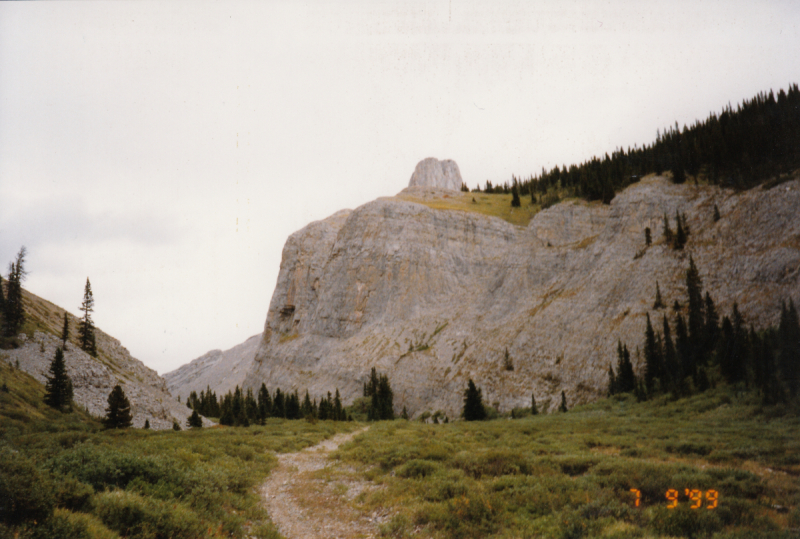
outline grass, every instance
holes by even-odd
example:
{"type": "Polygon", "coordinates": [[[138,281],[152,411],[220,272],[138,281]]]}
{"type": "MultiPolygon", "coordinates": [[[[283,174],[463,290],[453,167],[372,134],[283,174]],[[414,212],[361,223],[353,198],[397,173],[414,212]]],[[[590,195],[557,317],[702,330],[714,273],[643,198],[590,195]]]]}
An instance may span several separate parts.
{"type": "MultiPolygon", "coordinates": [[[[440,198],[424,198],[402,193],[393,197],[397,199],[422,204],[433,209],[452,210],[457,210],[486,215],[500,218],[514,225],[524,227],[528,225],[533,216],[544,208],[540,202],[532,205],[530,195],[521,196],[521,206],[517,208],[511,208],[512,194],[490,194],[479,192],[451,192],[440,198]]],[[[544,207],[548,206],[548,200],[564,200],[555,196],[555,191],[551,191],[545,198],[544,207]]]]}
{"type": "Polygon", "coordinates": [[[362,510],[387,509],[396,516],[382,527],[384,537],[530,537],[553,538],[578,537],[795,537],[800,526],[800,424],[795,411],[761,407],[746,393],[740,395],[730,388],[719,388],[704,394],[676,401],[661,399],[637,404],[629,395],[606,400],[561,414],[529,416],[525,419],[439,425],[402,421],[382,423],[339,450],[335,456],[382,486],[357,500],[362,510]],[[701,509],[693,509],[684,489],[700,490],[701,509]],[[678,508],[669,509],[666,493],[670,488],[679,491],[678,508]],[[718,508],[707,509],[710,490],[719,492],[718,508]],[[631,488],[640,491],[638,508],[631,488]]]}
{"type": "Polygon", "coordinates": [[[336,433],[357,428],[351,423],[269,420],[266,425],[247,428],[218,428],[159,432],[144,430],[103,431],[97,421],[80,410],[66,415],[43,406],[44,387],[24,373],[0,361],[0,386],[4,383],[7,390],[0,390],[0,500],[0,536],[102,538],[124,537],[156,539],[160,538],[279,537],[255,492],[277,462],[274,453],[298,451],[336,433]]]}

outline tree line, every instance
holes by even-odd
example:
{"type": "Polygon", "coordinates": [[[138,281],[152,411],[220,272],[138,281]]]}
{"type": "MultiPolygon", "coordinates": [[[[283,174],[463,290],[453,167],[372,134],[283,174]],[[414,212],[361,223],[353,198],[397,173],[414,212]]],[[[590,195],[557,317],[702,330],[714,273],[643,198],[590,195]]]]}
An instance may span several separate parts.
{"type": "MultiPolygon", "coordinates": [[[[619,148],[600,157],[595,156],[579,164],[557,166],[525,179],[512,176],[512,182],[494,185],[488,179],[482,192],[507,194],[517,192],[522,196],[530,196],[533,202],[550,203],[551,193],[560,189],[567,195],[609,203],[618,192],[648,173],[662,174],[666,170],[671,170],[673,183],[684,183],[690,177],[703,176],[712,184],[741,189],[751,188],[773,176],[792,171],[800,165],[800,90],[795,82],[785,91],[761,93],[733,108],[730,104],[719,113],[712,113],[704,120],[682,128],[678,124],[657,132],[655,141],[640,147],[619,148]]],[[[474,191],[482,191],[480,185],[474,191]]]]}
{"type": "Polygon", "coordinates": [[[721,321],[714,302],[709,293],[703,294],[701,277],[691,255],[685,276],[686,296],[685,300],[686,314],[677,299],[672,307],[673,319],[671,323],[658,288],[654,308],[663,311],[659,330],[654,327],[650,314],[646,315],[643,349],[644,366],[638,377],[634,374],[630,351],[625,343],[617,342],[617,371],[609,364],[608,394],[634,392],[640,400],[664,392],[670,392],[677,397],[703,391],[710,388],[716,373],[729,384],[741,384],[760,393],[765,404],[784,402],[797,397],[800,384],[800,326],[797,310],[792,299],[781,304],[781,314],[778,326],[756,331],[752,325],[748,326],[735,301],[729,315],[724,315],[721,321]]]}

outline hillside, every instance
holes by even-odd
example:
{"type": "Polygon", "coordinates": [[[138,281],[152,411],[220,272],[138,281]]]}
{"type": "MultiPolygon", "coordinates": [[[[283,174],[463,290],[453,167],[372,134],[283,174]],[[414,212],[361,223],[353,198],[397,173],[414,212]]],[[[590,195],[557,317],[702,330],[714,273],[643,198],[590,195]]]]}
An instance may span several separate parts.
{"type": "MultiPolygon", "coordinates": [[[[116,384],[120,384],[131,403],[134,426],[141,428],[147,419],[153,429],[171,429],[174,420],[184,425],[191,411],[171,396],[167,389],[165,381],[155,372],[130,355],[129,351],[117,340],[100,330],[95,330],[98,355],[95,359],[78,347],[76,332],[78,318],[68,313],[72,336],[65,353],[66,368],[74,387],[74,401],[94,417],[105,416],[108,395],[116,384]]],[[[19,368],[43,384],[56,349],[61,343],[60,337],[65,310],[27,291],[22,291],[28,319],[16,341],[17,348],[0,350],[0,358],[11,364],[19,363],[19,368]]]]}
{"type": "Polygon", "coordinates": [[[261,334],[250,337],[244,342],[226,351],[212,350],[175,370],[163,375],[170,393],[185,402],[191,392],[195,391],[198,395],[209,387],[220,396],[242,385],[245,379],[245,375],[252,365],[255,354],[261,339],[261,334]]]}
{"type": "MultiPolygon", "coordinates": [[[[748,325],[763,327],[777,322],[782,299],[800,302],[800,184],[796,177],[771,189],[757,187],[745,192],[705,185],[675,184],[663,177],[649,176],[622,191],[607,205],[576,200],[559,203],[517,224],[478,202],[468,210],[473,195],[421,185],[308,225],[287,239],[277,285],[268,312],[263,339],[244,387],[293,388],[319,396],[338,386],[346,403],[360,395],[363,382],[373,366],[390,376],[398,411],[405,405],[412,414],[440,410],[457,417],[468,377],[482,386],[486,401],[505,411],[528,404],[532,392],[545,409],[555,410],[562,389],[570,404],[593,401],[606,393],[608,364],[615,363],[618,338],[635,348],[642,340],[646,313],[658,320],[674,311],[652,309],[657,280],[666,305],[685,301],[684,279],[690,253],[698,266],[704,287],[714,299],[721,314],[728,314],[736,301],[748,325]],[[685,214],[691,233],[683,251],[673,250],[662,240],[663,216],[668,215],[674,229],[676,211],[685,214]],[[645,227],[652,229],[653,245],[645,247],[645,227]],[[506,349],[514,370],[502,367],[506,349]],[[719,207],[720,221],[713,221],[713,206],[719,207]]],[[[634,367],[643,367],[634,355],[634,367]]]]}

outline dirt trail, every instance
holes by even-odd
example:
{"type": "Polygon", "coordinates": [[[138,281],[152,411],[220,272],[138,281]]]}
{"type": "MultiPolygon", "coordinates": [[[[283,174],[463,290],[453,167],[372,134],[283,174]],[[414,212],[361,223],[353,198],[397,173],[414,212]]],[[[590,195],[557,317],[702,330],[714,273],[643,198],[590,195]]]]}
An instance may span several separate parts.
{"type": "Polygon", "coordinates": [[[380,517],[376,515],[365,515],[354,508],[349,502],[361,493],[376,488],[371,483],[364,481],[353,471],[334,461],[329,460],[329,454],[368,428],[364,428],[347,434],[339,434],[316,445],[299,452],[276,455],[280,463],[261,487],[262,498],[273,522],[287,539],[340,539],[373,538],[377,536],[380,517]]]}

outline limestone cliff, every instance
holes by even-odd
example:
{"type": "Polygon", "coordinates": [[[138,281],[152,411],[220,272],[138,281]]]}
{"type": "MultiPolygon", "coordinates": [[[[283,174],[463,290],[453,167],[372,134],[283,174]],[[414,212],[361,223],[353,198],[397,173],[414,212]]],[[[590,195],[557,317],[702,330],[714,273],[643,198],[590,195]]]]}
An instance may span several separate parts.
{"type": "Polygon", "coordinates": [[[216,350],[210,351],[189,363],[163,375],[170,393],[185,402],[191,392],[195,391],[198,395],[207,388],[211,388],[220,397],[230,391],[243,384],[247,372],[251,367],[256,351],[261,340],[261,334],[250,337],[244,342],[226,351],[216,350]]]}
{"type": "MultiPolygon", "coordinates": [[[[175,420],[184,427],[191,410],[179,403],[168,391],[164,380],[134,357],[129,352],[118,340],[97,329],[95,334],[98,353],[97,357],[93,357],[81,350],[75,339],[78,318],[68,315],[73,338],[68,344],[65,354],[66,371],[74,386],[74,402],[96,417],[105,417],[108,396],[115,385],[120,384],[131,404],[134,427],[141,428],[147,419],[153,429],[169,429],[175,420]]],[[[63,322],[64,310],[57,306],[24,290],[23,295],[27,316],[39,330],[30,335],[19,334],[20,347],[10,350],[0,350],[0,358],[11,363],[19,362],[20,368],[44,384],[56,350],[62,343],[59,337],[63,322]]],[[[204,420],[209,425],[214,423],[204,420]]]]}
{"type": "Polygon", "coordinates": [[[526,228],[477,212],[447,210],[444,198],[474,195],[413,186],[394,198],[384,198],[311,224],[289,237],[285,245],[278,281],[269,308],[263,336],[244,387],[296,388],[316,396],[338,387],[347,403],[358,395],[372,366],[390,375],[397,411],[406,405],[412,414],[443,409],[452,419],[458,415],[468,377],[483,388],[484,399],[503,410],[528,405],[532,392],[545,409],[554,409],[563,388],[570,405],[595,399],[605,394],[608,365],[616,362],[615,351],[618,338],[635,348],[642,340],[646,312],[659,321],[665,312],[652,310],[657,280],[666,304],[685,300],[684,277],[691,252],[707,289],[725,315],[736,300],[748,323],[760,327],[777,322],[781,300],[791,298],[800,303],[800,180],[789,181],[772,189],[737,192],[713,187],[672,184],[663,178],[649,178],[627,188],[608,205],[568,200],[535,215],[526,228]],[[662,217],[685,213],[691,233],[684,251],[675,251],[662,242],[662,217]],[[652,229],[653,244],[645,249],[644,227],[652,229]],[[513,362],[513,371],[502,367],[506,348],[513,362]],[[722,219],[713,222],[713,204],[718,206],[722,219]],[[426,199],[426,205],[402,199],[426,199]]]}

